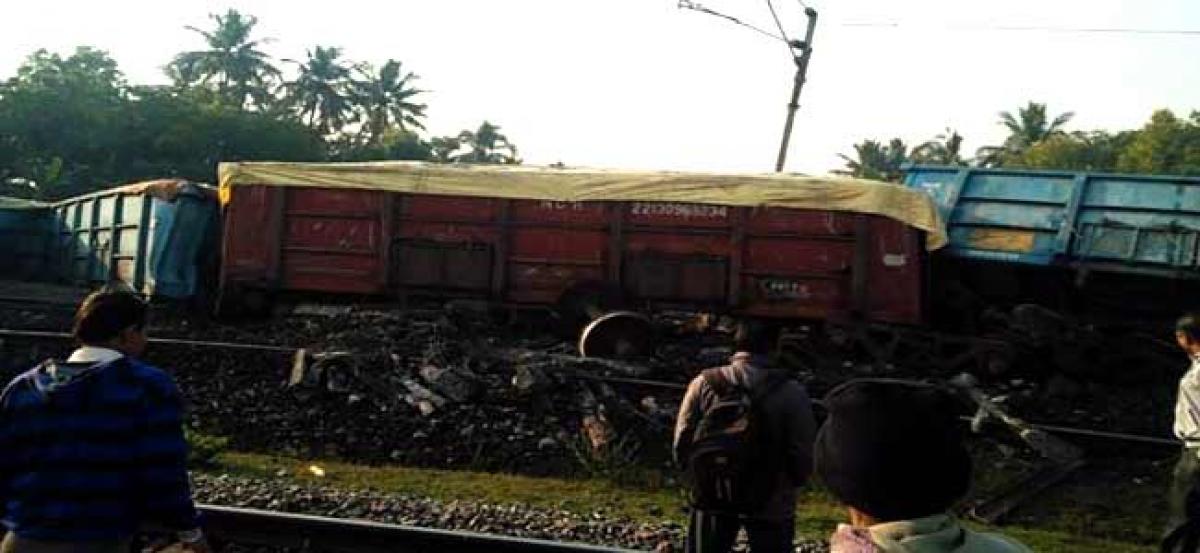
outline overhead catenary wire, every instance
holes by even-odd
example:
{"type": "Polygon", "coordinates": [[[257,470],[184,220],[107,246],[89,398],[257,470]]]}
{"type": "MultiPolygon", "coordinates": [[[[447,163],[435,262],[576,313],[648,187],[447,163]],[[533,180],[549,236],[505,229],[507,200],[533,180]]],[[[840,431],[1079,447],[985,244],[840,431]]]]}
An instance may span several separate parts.
{"type": "MultiPolygon", "coordinates": [[[[941,28],[950,31],[985,31],[1008,32],[1036,32],[1074,34],[1114,34],[1200,36],[1200,29],[1168,29],[1105,27],[1071,27],[1028,25],[952,25],[941,28]]],[[[882,21],[874,22],[867,21],[863,22],[842,22],[837,25],[845,27],[884,28],[918,27],[926,29],[926,25],[909,25],[896,21],[882,21]]]]}
{"type": "Polygon", "coordinates": [[[791,53],[792,48],[795,48],[793,41],[789,38],[783,26],[773,5],[773,0],[765,0],[774,21],[779,31],[780,35],[785,41],[787,44],[789,49],[789,53],[791,53]]]}
{"type": "Polygon", "coordinates": [[[784,36],[777,35],[761,28],[745,22],[736,17],[732,16],[712,10],[698,3],[688,0],[678,0],[677,7],[681,9],[687,9],[715,16],[729,21],[740,26],[747,28],[767,37],[783,42],[790,45],[790,41],[784,36]]]}

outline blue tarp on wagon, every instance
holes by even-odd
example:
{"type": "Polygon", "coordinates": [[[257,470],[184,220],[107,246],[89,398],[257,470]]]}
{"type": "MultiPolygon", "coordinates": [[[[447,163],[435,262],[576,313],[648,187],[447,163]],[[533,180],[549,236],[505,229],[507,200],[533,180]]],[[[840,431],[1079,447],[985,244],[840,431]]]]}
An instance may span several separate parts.
{"type": "Polygon", "coordinates": [[[118,187],[57,202],[53,208],[53,231],[57,236],[55,247],[57,280],[92,286],[119,279],[148,296],[180,299],[194,296],[202,291],[202,277],[208,257],[216,243],[214,234],[218,231],[218,211],[215,188],[179,180],[162,180],[118,187]]]}
{"type": "Polygon", "coordinates": [[[1027,170],[993,169],[917,165],[906,168],[905,185],[931,194],[947,226],[951,244],[945,253],[962,258],[1050,266],[1067,266],[1081,269],[1200,279],[1200,177],[1186,177],[1027,170]]]}

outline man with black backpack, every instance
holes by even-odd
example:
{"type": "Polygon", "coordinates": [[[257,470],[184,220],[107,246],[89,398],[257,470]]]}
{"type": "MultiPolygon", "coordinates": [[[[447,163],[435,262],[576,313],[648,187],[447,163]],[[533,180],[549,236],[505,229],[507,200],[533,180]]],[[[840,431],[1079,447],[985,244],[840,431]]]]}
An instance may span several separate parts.
{"type": "Polygon", "coordinates": [[[810,400],[803,386],[783,371],[768,369],[766,356],[774,347],[766,328],[756,323],[741,323],[734,337],[735,352],[728,365],[705,370],[690,383],[680,409],[675,430],[674,455],[687,473],[692,495],[691,515],[686,548],[687,553],[730,552],[740,528],[746,528],[753,553],[791,552],[797,489],[807,481],[812,467],[812,446],[816,430],[810,400]]]}

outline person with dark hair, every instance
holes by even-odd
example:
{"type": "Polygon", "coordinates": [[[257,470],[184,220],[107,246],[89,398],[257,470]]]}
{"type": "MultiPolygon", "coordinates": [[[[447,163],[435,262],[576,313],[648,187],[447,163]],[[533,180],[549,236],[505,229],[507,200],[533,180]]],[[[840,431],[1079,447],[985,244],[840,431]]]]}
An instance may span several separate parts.
{"type": "Polygon", "coordinates": [[[734,353],[728,365],[704,370],[689,385],[679,411],[674,438],[674,457],[685,470],[692,488],[690,521],[685,550],[690,553],[725,552],[731,551],[740,528],[745,528],[754,553],[789,552],[793,550],[794,512],[798,488],[806,483],[811,470],[811,449],[816,427],[809,398],[803,386],[784,371],[770,369],[767,356],[774,349],[769,329],[749,321],[739,325],[734,337],[734,353]]]}
{"type": "Polygon", "coordinates": [[[177,531],[182,546],[195,553],[208,552],[190,492],[186,467],[187,447],[182,428],[181,397],[171,376],[136,359],[148,344],[145,330],[147,306],[135,293],[107,290],[90,295],[79,305],[72,331],[79,344],[65,362],[49,360],[12,380],[0,395],[0,520],[8,530],[0,545],[0,553],[127,553],[135,533],[145,524],[152,523],[177,531]]]}
{"type": "Polygon", "coordinates": [[[1182,451],[1174,469],[1172,482],[1168,496],[1169,512],[1165,532],[1170,533],[1187,520],[1187,496],[1200,482],[1200,397],[1200,313],[1187,313],[1178,320],[1175,327],[1176,342],[1191,361],[1190,367],[1180,379],[1175,410],[1174,433],[1183,443],[1182,451]]]}
{"type": "Polygon", "coordinates": [[[979,533],[966,529],[948,511],[967,492],[971,479],[971,460],[964,443],[962,426],[957,419],[952,396],[942,390],[913,383],[881,380],[852,380],[830,391],[823,402],[829,415],[817,434],[815,449],[815,471],[832,495],[848,507],[850,523],[840,525],[831,538],[831,553],[1018,553],[1032,551],[1020,543],[1000,535],[979,533]]]}

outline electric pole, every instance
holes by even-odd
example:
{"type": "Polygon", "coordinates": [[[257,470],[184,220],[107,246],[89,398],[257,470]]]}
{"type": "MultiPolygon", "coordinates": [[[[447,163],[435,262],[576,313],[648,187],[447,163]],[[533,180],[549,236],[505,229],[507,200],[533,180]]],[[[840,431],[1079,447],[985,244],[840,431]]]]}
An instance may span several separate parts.
{"type": "Polygon", "coordinates": [[[782,172],[784,167],[795,115],[799,107],[798,100],[803,86],[806,80],[806,74],[812,51],[812,44],[818,12],[807,6],[804,11],[807,18],[807,29],[804,41],[798,43],[794,42],[789,44],[793,50],[793,59],[796,66],[796,71],[790,101],[787,106],[788,111],[776,165],[775,172],[782,172]]]}

